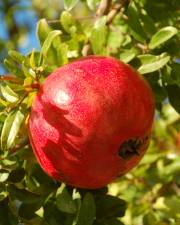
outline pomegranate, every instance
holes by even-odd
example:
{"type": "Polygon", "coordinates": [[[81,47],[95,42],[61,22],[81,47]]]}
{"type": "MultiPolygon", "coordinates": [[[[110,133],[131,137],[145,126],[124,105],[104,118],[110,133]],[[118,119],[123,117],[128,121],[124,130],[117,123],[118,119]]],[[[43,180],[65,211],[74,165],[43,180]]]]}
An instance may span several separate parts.
{"type": "Polygon", "coordinates": [[[76,187],[92,189],[103,187],[119,176],[125,174],[139,162],[148,147],[154,114],[154,99],[152,91],[146,81],[135,71],[128,65],[114,58],[98,56],[85,57],[59,68],[54,72],[48,76],[42,85],[33,103],[29,121],[29,131],[30,141],[35,155],[40,165],[47,174],[55,179],[76,187]]]}

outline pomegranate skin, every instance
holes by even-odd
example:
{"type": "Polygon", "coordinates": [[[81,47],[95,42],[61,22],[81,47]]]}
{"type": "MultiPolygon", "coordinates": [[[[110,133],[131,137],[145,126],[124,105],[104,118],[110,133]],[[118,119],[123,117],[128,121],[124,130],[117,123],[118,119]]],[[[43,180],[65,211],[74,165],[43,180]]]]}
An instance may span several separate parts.
{"type": "Polygon", "coordinates": [[[47,77],[40,89],[33,103],[29,121],[29,136],[33,151],[40,165],[47,174],[57,180],[62,181],[72,186],[90,189],[101,188],[109,183],[117,177],[126,173],[136,165],[137,165],[147,149],[154,116],[154,99],[153,94],[149,86],[142,77],[128,65],[114,58],[99,56],[89,56],[78,60],[59,68],[47,77]]]}

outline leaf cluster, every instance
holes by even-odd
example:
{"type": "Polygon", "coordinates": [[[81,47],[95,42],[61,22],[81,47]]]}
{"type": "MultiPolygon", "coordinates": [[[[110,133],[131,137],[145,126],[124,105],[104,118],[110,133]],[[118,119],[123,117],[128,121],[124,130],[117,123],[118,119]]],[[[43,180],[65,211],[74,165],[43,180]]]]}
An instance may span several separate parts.
{"type": "MultiPolygon", "coordinates": [[[[45,15],[45,18],[39,20],[36,31],[40,45],[40,49],[33,49],[28,54],[24,55],[15,50],[16,42],[12,36],[12,45],[3,64],[9,72],[6,76],[0,76],[0,225],[28,224],[42,225],[140,225],[147,225],[151,224],[160,225],[168,224],[173,225],[178,224],[180,217],[180,182],[179,178],[180,164],[179,151],[177,147],[177,134],[180,129],[179,115],[180,111],[180,65],[178,61],[180,57],[179,12],[179,1],[146,0],[118,1],[114,0],[102,11],[103,1],[95,0],[64,0],[64,8],[60,14],[54,5],[50,6],[47,0],[41,6],[37,0],[33,0],[34,9],[37,11],[37,15],[45,15]],[[28,120],[33,100],[43,81],[53,70],[78,58],[90,54],[112,56],[132,65],[147,81],[151,86],[155,95],[157,112],[152,139],[148,154],[144,158],[140,166],[105,189],[95,191],[74,189],[51,179],[41,170],[33,155],[28,136],[28,120]],[[56,18],[52,18],[51,14],[56,15],[56,18]],[[128,202],[127,206],[124,200],[128,202]]],[[[3,41],[2,46],[7,49],[3,41]]],[[[2,7],[7,7],[5,3],[2,7]]]]}

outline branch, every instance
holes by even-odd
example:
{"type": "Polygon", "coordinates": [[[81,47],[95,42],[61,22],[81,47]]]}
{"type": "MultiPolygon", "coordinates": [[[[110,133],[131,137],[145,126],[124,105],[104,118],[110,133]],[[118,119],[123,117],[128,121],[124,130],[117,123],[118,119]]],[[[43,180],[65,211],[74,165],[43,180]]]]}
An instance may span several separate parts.
{"type": "Polygon", "coordinates": [[[101,1],[97,10],[96,13],[96,14],[99,18],[100,16],[108,14],[108,13],[110,10],[111,5],[112,1],[113,0],[101,0],[101,1]]]}
{"type": "Polygon", "coordinates": [[[23,84],[23,81],[21,79],[14,77],[10,75],[0,75],[0,81],[9,81],[13,83],[19,84],[23,84]]]}
{"type": "MultiPolygon", "coordinates": [[[[107,20],[106,24],[109,25],[111,24],[114,18],[119,12],[121,9],[122,8],[129,4],[130,0],[120,0],[120,3],[119,3],[112,5],[112,0],[101,0],[101,1],[98,8],[96,12],[96,16],[99,17],[104,16],[102,15],[107,15],[107,20]]],[[[85,56],[89,55],[92,51],[91,50],[91,46],[89,40],[84,46],[82,50],[82,55],[85,56]]]]}
{"type": "Polygon", "coordinates": [[[116,4],[110,12],[108,13],[107,18],[107,24],[111,24],[112,21],[117,14],[123,6],[122,4],[116,4]]]}

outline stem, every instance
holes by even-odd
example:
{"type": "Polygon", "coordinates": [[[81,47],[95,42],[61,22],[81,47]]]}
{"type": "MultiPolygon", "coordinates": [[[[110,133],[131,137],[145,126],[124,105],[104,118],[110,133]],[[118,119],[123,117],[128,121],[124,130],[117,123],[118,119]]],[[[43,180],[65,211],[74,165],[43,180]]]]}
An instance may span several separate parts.
{"type": "Polygon", "coordinates": [[[0,81],[9,81],[16,84],[23,84],[23,81],[21,79],[14,77],[10,75],[0,75],[0,81]]]}
{"type": "Polygon", "coordinates": [[[110,10],[111,5],[112,1],[113,0],[101,0],[101,1],[97,10],[96,13],[96,14],[99,18],[100,16],[108,14],[108,13],[110,10]]]}
{"type": "Polygon", "coordinates": [[[117,14],[123,6],[122,4],[116,4],[110,12],[108,13],[107,18],[107,24],[111,24],[112,21],[117,14]]]}

